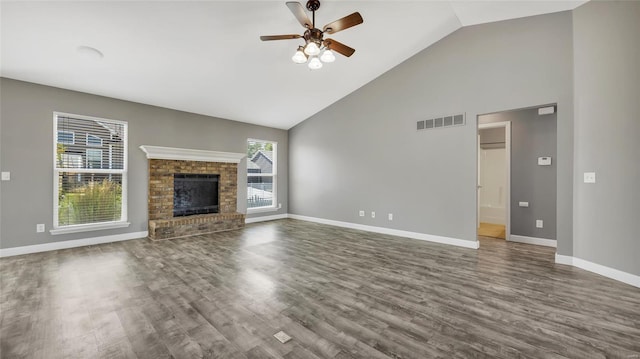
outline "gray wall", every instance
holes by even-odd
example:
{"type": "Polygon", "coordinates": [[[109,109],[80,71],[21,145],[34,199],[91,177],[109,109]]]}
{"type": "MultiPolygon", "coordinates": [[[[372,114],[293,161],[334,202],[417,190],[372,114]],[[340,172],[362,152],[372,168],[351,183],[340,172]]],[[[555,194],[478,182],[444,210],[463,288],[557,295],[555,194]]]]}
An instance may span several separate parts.
{"type": "MultiPolygon", "coordinates": [[[[283,205],[279,211],[259,214],[268,215],[287,213],[287,194],[288,168],[287,163],[288,135],[286,131],[247,124],[119,100],[2,78],[0,82],[1,99],[0,122],[1,133],[0,155],[2,171],[11,171],[11,181],[1,181],[0,248],[7,248],[84,238],[143,231],[147,230],[147,159],[138,146],[149,145],[246,153],[247,138],[278,141],[278,162],[279,166],[278,201],[283,205]],[[53,167],[52,163],[53,111],[129,121],[129,133],[128,213],[131,224],[128,228],[53,236],[49,234],[53,220],[53,167]],[[36,223],[46,223],[46,233],[35,233],[36,223]]],[[[239,164],[239,211],[244,212],[246,205],[246,159],[239,164]]]]}
{"type": "Polygon", "coordinates": [[[572,252],[572,175],[573,137],[572,20],[570,11],[462,28],[290,130],[290,162],[289,213],[476,241],[476,203],[477,115],[550,103],[558,103],[558,192],[558,251],[569,256],[572,252]],[[416,120],[465,112],[468,125],[423,131],[415,131],[416,120]],[[360,209],[377,212],[376,218],[357,216],[360,209]],[[392,222],[387,220],[387,213],[395,214],[392,222]]]}
{"type": "Polygon", "coordinates": [[[574,253],[576,257],[640,276],[640,32],[640,2],[624,2],[590,2],[574,10],[575,92],[575,225],[574,253]],[[596,184],[583,183],[583,172],[596,172],[596,184]]]}
{"type": "Polygon", "coordinates": [[[551,239],[556,239],[556,206],[557,200],[556,191],[557,185],[556,114],[538,116],[537,108],[510,111],[480,116],[479,123],[511,121],[511,159],[510,163],[511,175],[511,214],[510,218],[511,226],[511,234],[532,237],[551,239]],[[552,156],[552,166],[538,166],[537,157],[552,156]],[[536,228],[536,220],[543,220],[543,228],[536,228]],[[519,207],[519,201],[529,202],[529,207],[519,207]]]}

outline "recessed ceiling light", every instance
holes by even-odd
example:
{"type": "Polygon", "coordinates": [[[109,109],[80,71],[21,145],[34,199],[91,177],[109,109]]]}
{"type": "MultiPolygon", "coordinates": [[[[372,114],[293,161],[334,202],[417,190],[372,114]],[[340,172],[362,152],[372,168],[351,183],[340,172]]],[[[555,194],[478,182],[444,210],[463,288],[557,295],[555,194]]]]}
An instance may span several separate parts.
{"type": "Polygon", "coordinates": [[[77,51],[80,56],[84,58],[97,59],[102,59],[104,56],[102,52],[95,48],[88,46],[87,46],[82,45],[77,47],[77,51]]]}

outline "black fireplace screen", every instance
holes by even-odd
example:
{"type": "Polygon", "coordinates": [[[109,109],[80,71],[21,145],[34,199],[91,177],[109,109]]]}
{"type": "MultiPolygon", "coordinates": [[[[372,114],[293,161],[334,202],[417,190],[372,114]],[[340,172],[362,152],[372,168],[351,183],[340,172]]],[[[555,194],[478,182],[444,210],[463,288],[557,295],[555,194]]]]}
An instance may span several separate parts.
{"type": "Polygon", "coordinates": [[[174,174],[174,204],[173,217],[201,214],[218,213],[219,209],[218,191],[219,175],[203,174],[174,174]]]}

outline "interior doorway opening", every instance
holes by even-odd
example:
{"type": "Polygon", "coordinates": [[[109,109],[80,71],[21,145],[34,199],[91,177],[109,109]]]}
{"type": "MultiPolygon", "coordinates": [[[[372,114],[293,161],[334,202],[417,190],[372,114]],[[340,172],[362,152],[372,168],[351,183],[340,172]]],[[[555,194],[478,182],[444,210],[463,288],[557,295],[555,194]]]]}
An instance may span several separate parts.
{"type": "Polygon", "coordinates": [[[478,236],[496,238],[508,240],[510,232],[510,170],[511,148],[511,123],[507,121],[488,123],[478,123],[478,161],[477,166],[478,170],[477,219],[477,230],[478,236]]]}
{"type": "Polygon", "coordinates": [[[503,237],[499,230],[504,217],[504,240],[546,246],[556,246],[557,208],[557,110],[555,103],[527,108],[478,115],[477,158],[478,181],[477,200],[477,217],[478,237],[503,237]],[[493,233],[486,233],[484,229],[493,230],[493,233]]]}

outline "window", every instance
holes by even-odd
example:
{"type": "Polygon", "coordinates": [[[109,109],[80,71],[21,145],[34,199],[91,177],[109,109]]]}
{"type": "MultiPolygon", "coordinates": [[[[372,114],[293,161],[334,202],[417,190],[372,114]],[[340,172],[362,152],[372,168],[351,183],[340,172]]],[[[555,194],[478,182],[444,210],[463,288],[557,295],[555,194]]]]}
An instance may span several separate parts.
{"type": "Polygon", "coordinates": [[[56,234],[121,227],[127,226],[127,193],[126,189],[127,177],[127,122],[60,113],[54,113],[54,130],[58,136],[54,148],[54,228],[51,233],[56,234]],[[75,141],[73,133],[86,133],[86,142],[75,141]],[[94,147],[108,145],[108,157],[102,149],[94,147]]]}
{"type": "Polygon", "coordinates": [[[86,149],[86,168],[93,169],[98,169],[102,168],[102,150],[98,149],[86,149]]]}
{"type": "Polygon", "coordinates": [[[277,201],[276,195],[277,161],[277,142],[250,139],[248,140],[247,165],[247,207],[249,212],[257,212],[263,210],[275,210],[277,201]]]}
{"type": "Polygon", "coordinates": [[[75,137],[73,132],[61,131],[57,131],[57,143],[62,144],[74,144],[75,137]]]}
{"type": "Polygon", "coordinates": [[[101,138],[95,135],[92,135],[87,133],[86,142],[87,142],[87,146],[100,147],[103,145],[103,142],[101,138]]]}

